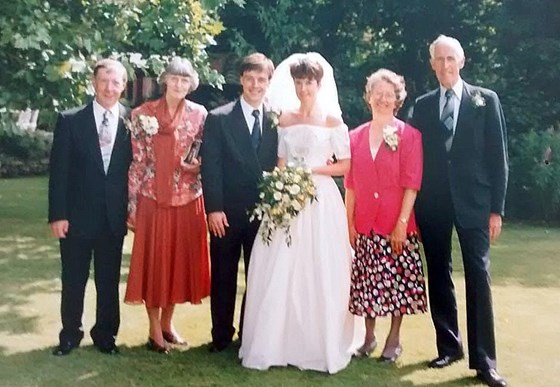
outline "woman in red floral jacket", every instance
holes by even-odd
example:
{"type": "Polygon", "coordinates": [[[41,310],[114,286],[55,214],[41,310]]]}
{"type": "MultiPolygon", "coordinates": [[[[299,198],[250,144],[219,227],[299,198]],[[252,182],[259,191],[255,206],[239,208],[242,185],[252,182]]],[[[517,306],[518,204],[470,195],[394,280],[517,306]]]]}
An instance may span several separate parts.
{"type": "Polygon", "coordinates": [[[207,112],[204,107],[185,99],[187,94],[198,87],[198,75],[188,60],[174,57],[160,77],[164,95],[158,100],[146,102],[131,112],[131,123],[133,158],[129,173],[129,226],[135,233],[125,300],[129,304],[143,303],[146,307],[150,325],[148,348],[161,353],[169,353],[168,343],[186,345],[173,326],[172,319],[175,304],[187,302],[198,304],[209,295],[210,285],[209,262],[205,216],[199,172],[200,168],[198,159],[188,152],[195,152],[202,135],[203,125],[207,112]]]}

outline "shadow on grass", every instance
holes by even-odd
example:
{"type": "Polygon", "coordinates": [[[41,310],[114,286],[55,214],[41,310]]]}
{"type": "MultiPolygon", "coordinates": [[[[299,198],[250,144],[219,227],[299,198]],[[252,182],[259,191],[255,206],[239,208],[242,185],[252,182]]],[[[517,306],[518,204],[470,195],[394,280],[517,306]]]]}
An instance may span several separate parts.
{"type": "MultiPolygon", "coordinates": [[[[174,350],[167,356],[148,351],[144,345],[128,347],[123,346],[119,355],[105,355],[100,353],[91,345],[77,348],[68,356],[56,357],[51,354],[51,348],[4,356],[4,365],[0,366],[3,376],[3,383],[10,385],[40,385],[131,386],[135,385],[182,386],[186,385],[209,386],[235,385],[252,386],[330,386],[353,385],[398,386],[411,386],[416,385],[406,379],[412,373],[425,367],[425,362],[400,366],[390,366],[378,363],[375,359],[354,359],[346,369],[334,375],[311,371],[302,371],[293,367],[274,367],[266,372],[246,369],[241,366],[237,354],[237,345],[217,354],[208,353],[206,345],[183,350],[174,350]]],[[[465,385],[466,379],[462,379],[447,385],[465,385]]]]}

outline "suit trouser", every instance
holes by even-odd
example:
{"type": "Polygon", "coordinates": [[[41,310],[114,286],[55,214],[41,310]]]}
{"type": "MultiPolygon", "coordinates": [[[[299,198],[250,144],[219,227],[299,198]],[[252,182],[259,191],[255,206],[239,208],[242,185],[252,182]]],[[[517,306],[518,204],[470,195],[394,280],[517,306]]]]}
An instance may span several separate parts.
{"type": "Polygon", "coordinates": [[[90,262],[93,254],[94,266],[94,279],[97,297],[96,308],[96,322],[90,332],[94,344],[100,347],[106,347],[114,344],[120,323],[119,306],[119,291],[120,271],[122,255],[123,236],[117,237],[111,235],[106,235],[93,239],[74,237],[68,237],[60,240],[62,275],[61,309],[62,329],[59,335],[60,342],[70,342],[77,345],[83,337],[82,317],[84,306],[84,296],[90,268],[90,262]]]}
{"type": "MultiPolygon", "coordinates": [[[[241,219],[233,219],[228,216],[230,227],[226,228],[226,234],[222,239],[211,235],[210,244],[211,268],[211,300],[212,334],[213,343],[219,346],[223,346],[231,343],[235,330],[233,324],[237,287],[238,263],[243,250],[243,256],[246,280],[249,267],[249,261],[254,240],[259,226],[258,222],[249,222],[247,218],[241,219]]],[[[241,339],[245,299],[245,292],[244,294],[241,309],[239,335],[241,339]]]]}
{"type": "MultiPolygon", "coordinates": [[[[469,364],[469,368],[483,370],[496,367],[496,357],[492,300],[490,284],[489,233],[488,228],[462,228],[456,224],[456,229],[461,247],[465,275],[466,291],[467,321],[469,364]]],[[[430,306],[432,318],[436,332],[438,355],[458,355],[463,352],[461,338],[458,328],[455,290],[452,278],[451,240],[453,223],[451,219],[445,220],[440,219],[436,222],[419,224],[427,263],[430,306]]]]}

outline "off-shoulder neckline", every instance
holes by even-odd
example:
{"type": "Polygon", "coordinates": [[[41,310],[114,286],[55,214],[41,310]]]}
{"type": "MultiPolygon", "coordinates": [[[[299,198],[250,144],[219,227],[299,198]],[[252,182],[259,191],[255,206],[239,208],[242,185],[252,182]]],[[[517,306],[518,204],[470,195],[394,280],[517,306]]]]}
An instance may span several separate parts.
{"type": "Polygon", "coordinates": [[[294,124],[287,126],[279,126],[280,129],[286,129],[301,126],[314,127],[318,128],[331,129],[337,129],[343,127],[347,127],[346,123],[345,125],[344,123],[336,126],[328,126],[315,124],[301,123],[296,123],[298,124],[294,124]]]}

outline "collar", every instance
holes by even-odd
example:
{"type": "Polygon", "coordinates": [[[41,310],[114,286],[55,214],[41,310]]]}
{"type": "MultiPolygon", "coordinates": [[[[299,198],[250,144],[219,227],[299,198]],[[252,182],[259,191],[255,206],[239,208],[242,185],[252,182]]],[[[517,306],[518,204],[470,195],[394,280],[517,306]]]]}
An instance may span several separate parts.
{"type": "MultiPolygon", "coordinates": [[[[458,81],[453,85],[452,89],[454,92],[459,101],[461,101],[464,84],[463,80],[459,77],[458,81]]],[[[445,101],[445,93],[447,89],[440,84],[439,88],[440,90],[440,99],[444,99],[445,101]]]]}
{"type": "Polygon", "coordinates": [[[262,121],[263,113],[263,103],[261,103],[259,107],[255,109],[253,106],[251,106],[241,95],[240,100],[240,102],[243,112],[246,117],[251,117],[254,110],[259,110],[260,116],[262,121]]]}
{"type": "Polygon", "coordinates": [[[112,117],[117,118],[119,117],[119,104],[118,102],[115,104],[109,109],[104,108],[104,107],[99,104],[95,98],[94,97],[93,104],[94,114],[101,116],[103,116],[104,112],[108,110],[111,112],[112,117]]]}

